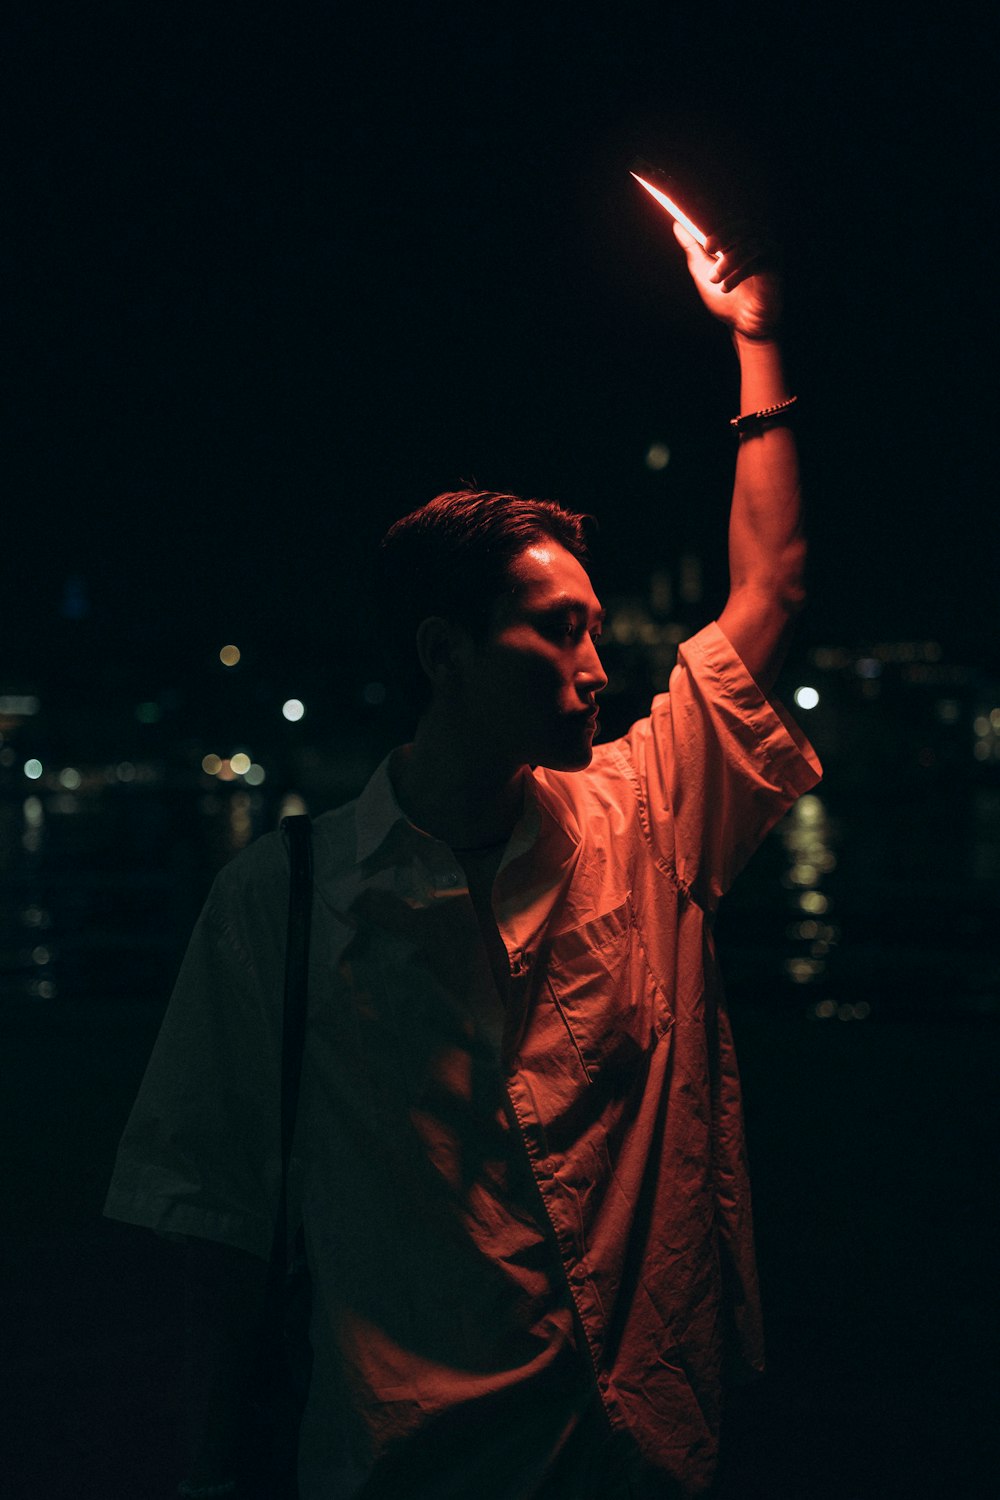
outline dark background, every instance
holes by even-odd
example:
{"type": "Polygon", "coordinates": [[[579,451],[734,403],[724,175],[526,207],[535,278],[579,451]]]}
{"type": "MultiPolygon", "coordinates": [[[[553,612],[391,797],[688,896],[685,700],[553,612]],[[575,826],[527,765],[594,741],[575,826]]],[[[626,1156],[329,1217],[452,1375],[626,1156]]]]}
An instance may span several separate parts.
{"type": "Polygon", "coordinates": [[[44,850],[21,858],[21,763],[0,778],[5,845],[0,919],[49,909],[63,955],[51,1004],[3,991],[8,1123],[3,1144],[16,1324],[0,1490],[26,1500],[170,1494],[178,1284],[162,1248],[98,1218],[115,1144],[151,1045],[190,921],[223,854],[196,775],[202,752],[234,744],[293,692],[352,770],[317,787],[360,776],[390,728],[361,696],[378,669],[369,644],[365,566],[385,526],[438,491],[464,482],[554,497],[600,518],[596,581],[608,596],[644,593],[650,572],[694,551],[706,562],[705,618],[721,600],[737,376],[726,336],[702,312],[667,224],[626,175],[636,154],[672,168],[706,223],[735,210],[763,213],[786,248],[790,383],[798,393],[812,552],[811,597],[794,658],[837,643],[855,657],[879,641],[938,641],[946,668],[959,668],[965,774],[922,760],[927,730],[905,707],[864,721],[845,686],[833,717],[808,724],[829,771],[822,794],[840,863],[828,882],[842,943],[820,995],[839,1013],[863,1001],[868,1024],[817,1023],[782,974],[790,909],[778,836],[735,893],[721,936],[746,1084],[772,1374],[734,1410],[723,1500],[974,1500],[995,1494],[996,925],[1000,815],[995,765],[971,765],[971,715],[999,701],[993,395],[996,130],[991,50],[956,11],[857,18],[806,6],[271,9],[118,4],[21,8],[5,39],[4,514],[0,567],[0,693],[39,694],[44,710],[13,742],[48,765],[156,755],[173,770],[142,795],[116,783],[74,818],[49,810],[44,850]],[[217,665],[225,641],[244,650],[238,690],[217,665]],[[652,441],[672,450],[659,474],[643,464],[652,441]],[[156,702],[157,724],[136,729],[135,704],[156,702]]]}
{"type": "Polygon", "coordinates": [[[9,184],[3,338],[14,376],[5,424],[4,669],[8,680],[63,677],[80,692],[174,687],[223,636],[271,661],[306,643],[335,696],[361,671],[357,582],[373,542],[393,518],[462,480],[556,497],[599,516],[604,582],[622,585],[688,540],[721,562],[736,386],[725,335],[704,317],[665,219],[626,175],[636,153],[669,167],[710,218],[748,207],[776,228],[788,257],[790,377],[800,396],[815,567],[805,639],[923,637],[996,659],[992,398],[985,377],[992,344],[996,129],[987,49],[975,31],[947,13],[848,21],[824,7],[540,6],[531,10],[320,6],[288,9],[109,4],[20,10],[6,50],[9,184]],[[91,613],[72,643],[61,624],[67,579],[82,577],[91,613]],[[641,460],[654,439],[671,446],[670,467],[651,476],[641,460]]]}

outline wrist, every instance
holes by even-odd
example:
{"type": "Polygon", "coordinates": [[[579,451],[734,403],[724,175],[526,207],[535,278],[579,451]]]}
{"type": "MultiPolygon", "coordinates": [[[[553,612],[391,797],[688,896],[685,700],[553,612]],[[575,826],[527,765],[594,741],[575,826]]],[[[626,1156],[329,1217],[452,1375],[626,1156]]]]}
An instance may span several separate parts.
{"type": "Polygon", "coordinates": [[[777,328],[761,334],[749,334],[733,327],[731,334],[732,341],[738,355],[757,352],[767,349],[777,349],[779,342],[777,328]]]}

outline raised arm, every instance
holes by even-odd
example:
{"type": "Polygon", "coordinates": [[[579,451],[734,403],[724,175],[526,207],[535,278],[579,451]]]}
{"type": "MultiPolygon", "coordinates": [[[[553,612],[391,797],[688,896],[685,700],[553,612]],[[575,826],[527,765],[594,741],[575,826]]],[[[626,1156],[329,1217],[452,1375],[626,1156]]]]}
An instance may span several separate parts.
{"type": "MultiPolygon", "coordinates": [[[[794,618],[804,600],[805,543],[801,523],[801,499],[796,443],[788,421],[781,414],[740,431],[729,530],[730,591],[718,623],[763,691],[771,690],[785,655],[794,618]]],[[[767,268],[766,251],[759,241],[740,234],[709,236],[704,252],[682,226],[675,224],[675,233],[687,253],[688,267],[708,310],[730,327],[741,369],[740,414],[750,414],[776,406],[789,399],[776,332],[780,316],[780,288],[776,274],[767,268]]]]}

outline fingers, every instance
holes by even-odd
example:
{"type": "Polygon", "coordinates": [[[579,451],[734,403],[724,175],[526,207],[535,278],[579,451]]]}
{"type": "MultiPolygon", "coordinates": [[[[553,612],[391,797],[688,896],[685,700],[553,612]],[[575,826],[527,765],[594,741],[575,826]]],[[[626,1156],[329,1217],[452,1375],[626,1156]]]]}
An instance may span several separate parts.
{"type": "Polygon", "coordinates": [[[718,257],[709,279],[720,287],[723,292],[729,292],[750,276],[773,269],[776,258],[774,245],[757,227],[739,223],[727,224],[706,238],[706,253],[718,257]]]}

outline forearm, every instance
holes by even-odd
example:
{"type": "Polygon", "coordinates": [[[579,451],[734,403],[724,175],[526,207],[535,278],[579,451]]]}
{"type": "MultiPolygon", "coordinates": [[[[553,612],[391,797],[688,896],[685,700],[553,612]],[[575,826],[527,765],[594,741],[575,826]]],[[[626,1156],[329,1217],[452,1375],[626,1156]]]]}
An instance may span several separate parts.
{"type": "MultiPolygon", "coordinates": [[[[752,674],[766,691],[773,685],[786,650],[793,620],[804,599],[805,542],[802,527],[800,479],[795,434],[789,421],[768,422],[740,436],[729,528],[730,594],[719,622],[752,674]]],[[[779,404],[791,394],[787,388],[779,345],[773,340],[749,340],[736,333],[734,341],[740,360],[740,414],[752,413],[779,404]]]]}
{"type": "MultiPolygon", "coordinates": [[[[773,421],[739,438],[729,535],[730,588],[734,591],[749,588],[773,595],[784,607],[794,610],[802,600],[805,545],[802,532],[801,493],[797,450],[793,428],[788,421],[773,421]]],[[[789,397],[779,345],[774,340],[748,340],[737,334],[733,337],[740,360],[740,413],[756,412],[776,405],[789,397]]]]}

